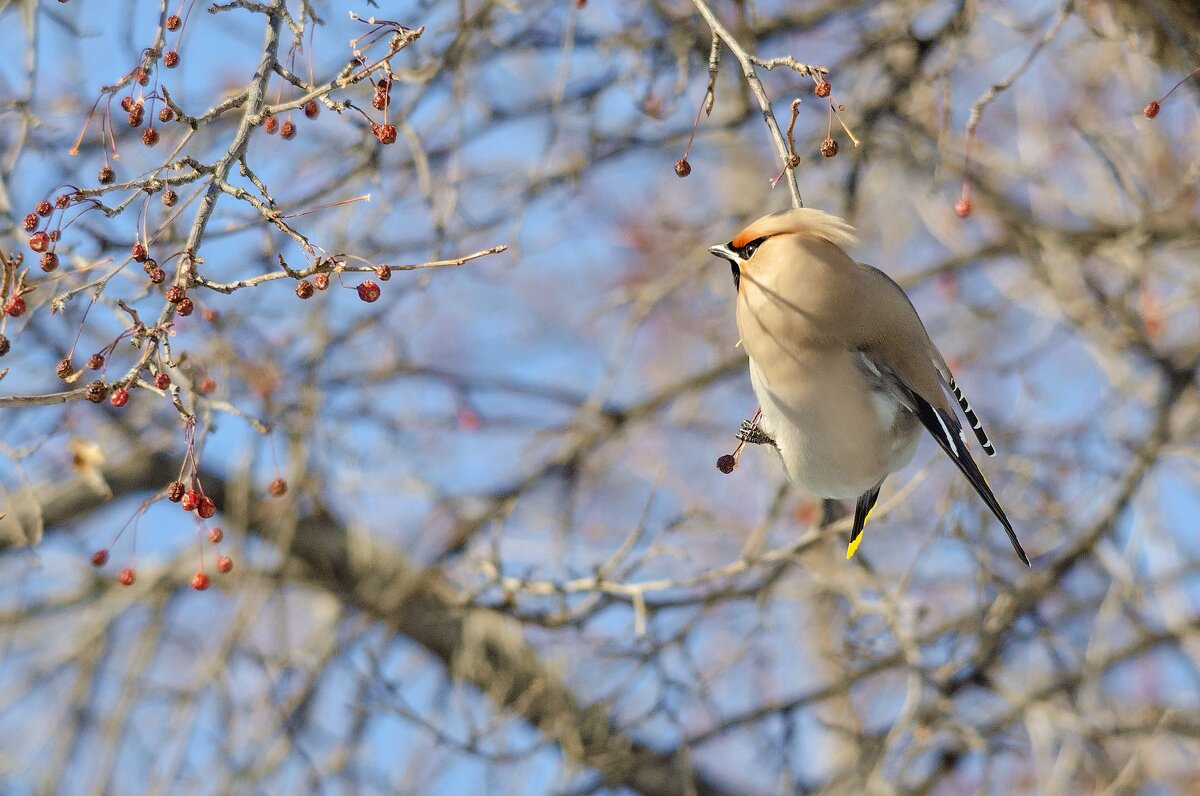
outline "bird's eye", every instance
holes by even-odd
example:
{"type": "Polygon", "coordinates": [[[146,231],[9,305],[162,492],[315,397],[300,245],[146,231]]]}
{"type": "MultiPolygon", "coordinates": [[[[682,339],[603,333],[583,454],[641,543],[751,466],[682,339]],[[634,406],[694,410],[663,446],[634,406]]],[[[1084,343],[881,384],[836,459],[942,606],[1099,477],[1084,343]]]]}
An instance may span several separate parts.
{"type": "Polygon", "coordinates": [[[759,247],[766,239],[765,237],[754,240],[744,245],[739,252],[744,260],[749,260],[755,253],[759,247]]]}

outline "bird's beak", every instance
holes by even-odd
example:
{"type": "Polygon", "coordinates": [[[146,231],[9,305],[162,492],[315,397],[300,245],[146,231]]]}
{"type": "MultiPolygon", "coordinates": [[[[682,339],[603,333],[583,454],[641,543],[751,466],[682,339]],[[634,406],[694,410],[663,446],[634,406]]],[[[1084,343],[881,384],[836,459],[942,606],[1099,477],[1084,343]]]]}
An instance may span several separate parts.
{"type": "Polygon", "coordinates": [[[736,263],[738,259],[727,244],[718,244],[708,248],[709,253],[724,259],[732,263],[736,263]]]}

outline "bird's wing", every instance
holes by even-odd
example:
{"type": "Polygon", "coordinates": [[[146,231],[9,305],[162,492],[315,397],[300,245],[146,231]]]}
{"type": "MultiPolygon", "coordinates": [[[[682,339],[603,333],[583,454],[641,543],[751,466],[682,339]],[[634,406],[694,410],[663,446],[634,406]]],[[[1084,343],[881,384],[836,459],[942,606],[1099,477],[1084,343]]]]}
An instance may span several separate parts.
{"type": "Polygon", "coordinates": [[[859,497],[856,504],[853,529],[848,546],[846,555],[847,561],[854,555],[861,540],[861,534],[877,501],[882,485],[882,481],[870,490],[859,497]]]}
{"type": "Polygon", "coordinates": [[[869,352],[863,351],[859,355],[863,370],[874,384],[888,390],[892,395],[917,416],[922,424],[964,476],[1002,524],[1018,556],[1028,566],[1030,562],[1020,543],[1010,522],[983,475],[973,460],[966,445],[961,426],[953,413],[935,407],[910,385],[893,369],[869,352]]]}

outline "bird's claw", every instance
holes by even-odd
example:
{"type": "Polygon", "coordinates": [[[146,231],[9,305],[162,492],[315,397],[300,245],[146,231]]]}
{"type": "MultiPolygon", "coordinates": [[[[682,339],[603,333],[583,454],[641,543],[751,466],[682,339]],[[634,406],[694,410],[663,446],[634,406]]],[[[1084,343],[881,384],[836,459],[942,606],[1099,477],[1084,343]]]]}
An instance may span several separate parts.
{"type": "Polygon", "coordinates": [[[749,444],[768,444],[775,446],[774,439],[749,420],[743,420],[740,429],[735,435],[737,439],[749,444]]]}

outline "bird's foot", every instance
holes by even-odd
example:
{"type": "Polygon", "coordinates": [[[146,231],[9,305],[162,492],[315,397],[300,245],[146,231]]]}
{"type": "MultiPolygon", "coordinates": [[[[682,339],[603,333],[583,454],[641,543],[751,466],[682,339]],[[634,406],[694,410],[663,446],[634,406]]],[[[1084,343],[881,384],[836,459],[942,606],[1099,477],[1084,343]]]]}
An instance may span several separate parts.
{"type": "Polygon", "coordinates": [[[739,430],[735,435],[737,439],[749,444],[769,444],[776,447],[774,439],[755,425],[752,421],[744,420],[739,430]]]}

